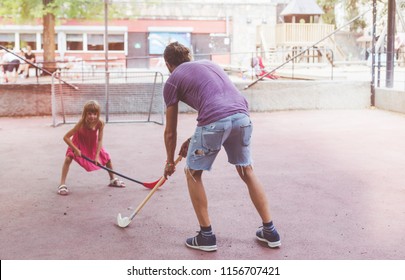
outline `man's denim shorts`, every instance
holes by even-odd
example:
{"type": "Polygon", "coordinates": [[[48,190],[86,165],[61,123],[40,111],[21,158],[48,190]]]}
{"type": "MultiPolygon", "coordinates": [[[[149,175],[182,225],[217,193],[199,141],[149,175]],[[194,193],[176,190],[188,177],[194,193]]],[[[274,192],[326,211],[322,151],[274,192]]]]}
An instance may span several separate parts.
{"type": "Polygon", "coordinates": [[[246,114],[238,113],[204,126],[198,126],[190,142],[187,157],[187,168],[194,170],[210,170],[214,161],[222,146],[223,146],[227,154],[229,163],[238,166],[247,166],[252,164],[250,149],[250,144],[253,126],[249,117],[246,114]]]}

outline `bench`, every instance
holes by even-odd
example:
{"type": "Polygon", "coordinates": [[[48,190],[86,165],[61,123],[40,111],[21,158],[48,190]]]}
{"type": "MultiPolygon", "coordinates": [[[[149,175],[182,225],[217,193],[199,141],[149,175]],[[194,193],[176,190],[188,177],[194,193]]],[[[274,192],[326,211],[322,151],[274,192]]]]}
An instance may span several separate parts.
{"type": "Polygon", "coordinates": [[[221,65],[221,66],[225,72],[227,72],[229,74],[236,73],[242,75],[249,70],[244,67],[235,65],[221,65]]]}
{"type": "MultiPolygon", "coordinates": [[[[113,57],[108,59],[108,67],[112,69],[118,69],[118,72],[123,72],[126,66],[125,61],[124,59],[118,59],[117,57],[113,57]]],[[[96,70],[100,68],[105,69],[105,59],[100,57],[93,57],[88,62],[90,65],[92,72],[93,76],[96,71],[96,70]]]]}

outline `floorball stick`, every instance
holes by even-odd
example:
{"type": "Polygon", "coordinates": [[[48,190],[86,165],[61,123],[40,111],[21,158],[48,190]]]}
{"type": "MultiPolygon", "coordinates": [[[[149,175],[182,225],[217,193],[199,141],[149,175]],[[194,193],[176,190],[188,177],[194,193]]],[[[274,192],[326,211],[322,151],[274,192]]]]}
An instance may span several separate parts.
{"type": "MultiPolygon", "coordinates": [[[[107,171],[115,174],[121,177],[131,181],[142,185],[147,188],[152,189],[159,183],[161,179],[157,180],[158,181],[148,183],[142,182],[126,176],[115,171],[111,169],[96,163],[95,161],[82,154],[81,156],[86,160],[94,164],[107,171]]],[[[160,185],[164,185],[162,184],[166,181],[164,180],[160,185]]]]}
{"type": "MultiPolygon", "coordinates": [[[[162,176],[160,180],[158,182],[145,198],[138,206],[130,216],[131,217],[122,217],[120,212],[117,217],[117,225],[122,228],[126,227],[130,224],[133,219],[139,212],[143,207],[149,200],[155,192],[166,180],[164,176],[162,176]]],[[[176,165],[181,161],[182,157],[180,156],[175,160],[175,165],[176,165]]]]}

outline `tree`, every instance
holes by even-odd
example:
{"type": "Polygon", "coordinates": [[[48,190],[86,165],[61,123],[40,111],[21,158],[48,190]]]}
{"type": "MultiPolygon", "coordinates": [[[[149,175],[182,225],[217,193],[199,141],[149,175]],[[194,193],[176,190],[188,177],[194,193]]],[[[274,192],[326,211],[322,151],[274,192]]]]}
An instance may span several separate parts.
{"type": "Polygon", "coordinates": [[[52,72],[54,71],[55,55],[55,25],[59,22],[66,18],[87,19],[102,19],[104,15],[104,0],[39,0],[1,0],[0,5],[0,17],[11,20],[16,23],[36,23],[39,19],[43,26],[44,63],[48,71],[52,72]]]}
{"type": "Polygon", "coordinates": [[[324,12],[325,13],[321,16],[324,23],[331,24],[336,24],[335,16],[335,12],[334,9],[337,2],[337,0],[317,0],[318,4],[322,9],[324,12]]]}
{"type": "MultiPolygon", "coordinates": [[[[317,4],[321,6],[325,13],[322,17],[323,21],[330,24],[336,24],[335,13],[335,6],[338,4],[342,4],[344,8],[345,14],[345,21],[349,21],[359,15],[359,9],[361,6],[365,7],[369,7],[371,1],[367,0],[317,0],[317,4]]],[[[357,18],[350,26],[350,31],[356,32],[365,28],[367,23],[361,18],[357,18]]],[[[380,3],[383,0],[379,0],[380,3]]]]}
{"type": "MultiPolygon", "coordinates": [[[[359,1],[357,0],[346,0],[345,11],[346,9],[346,20],[349,21],[359,15],[359,5],[364,4],[366,4],[364,0],[359,1]]],[[[366,23],[363,18],[359,18],[353,22],[350,26],[350,31],[355,32],[362,30],[366,27],[366,23]]]]}

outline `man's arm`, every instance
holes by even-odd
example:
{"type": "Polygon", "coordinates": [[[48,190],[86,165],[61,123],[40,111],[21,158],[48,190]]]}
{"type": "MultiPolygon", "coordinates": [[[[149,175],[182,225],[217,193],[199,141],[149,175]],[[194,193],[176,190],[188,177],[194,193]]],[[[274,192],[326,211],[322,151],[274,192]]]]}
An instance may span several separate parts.
{"type": "Polygon", "coordinates": [[[164,174],[166,178],[168,176],[173,174],[175,170],[174,162],[174,158],[177,140],[177,132],[178,110],[178,103],[167,107],[166,114],[166,125],[164,133],[164,138],[167,156],[167,160],[164,174]]]}

